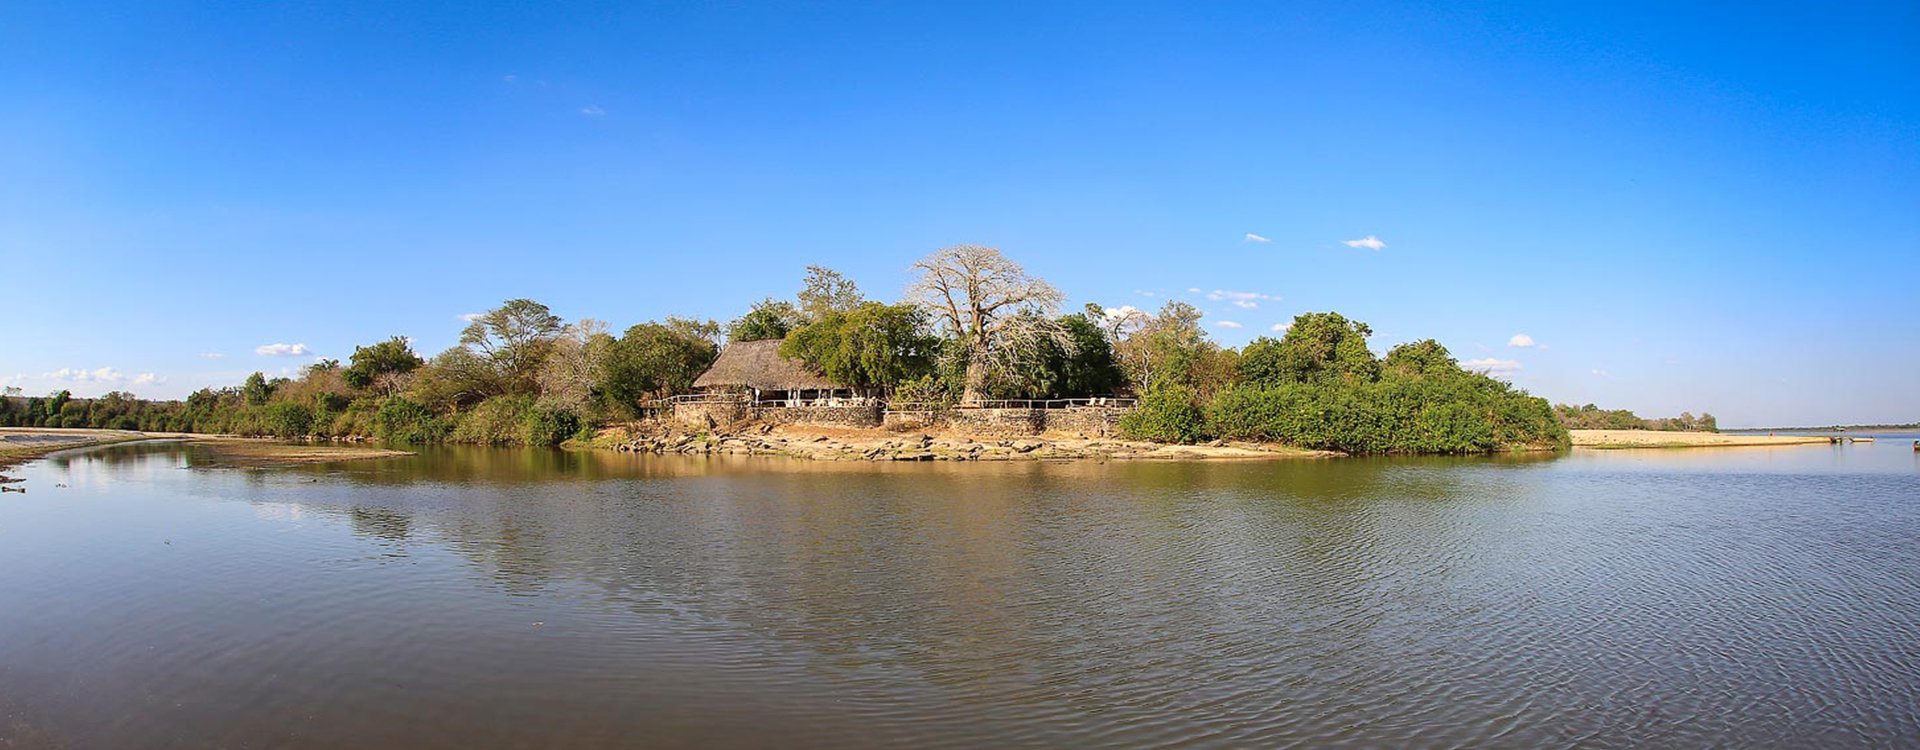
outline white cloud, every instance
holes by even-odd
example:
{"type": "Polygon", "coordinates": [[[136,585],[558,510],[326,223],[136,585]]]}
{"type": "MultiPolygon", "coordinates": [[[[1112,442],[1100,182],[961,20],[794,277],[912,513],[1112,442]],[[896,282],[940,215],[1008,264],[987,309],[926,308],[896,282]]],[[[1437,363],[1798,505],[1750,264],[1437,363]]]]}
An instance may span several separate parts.
{"type": "Polygon", "coordinates": [[[1291,326],[1291,322],[1286,322],[1282,323],[1275,323],[1269,329],[1274,332],[1284,333],[1285,331],[1289,330],[1291,326]]]}
{"type": "Polygon", "coordinates": [[[1270,238],[1250,232],[1245,234],[1245,240],[1251,242],[1264,244],[1273,242],[1270,238]]]}
{"type": "Polygon", "coordinates": [[[518,79],[517,75],[509,74],[502,77],[503,82],[510,84],[516,83],[518,79]]]}
{"type": "Polygon", "coordinates": [[[589,105],[578,110],[582,116],[593,118],[601,117],[606,114],[605,110],[598,106],[594,105],[589,105]]]}
{"type": "Polygon", "coordinates": [[[1537,345],[1532,337],[1524,333],[1517,333],[1509,339],[1507,346],[1518,348],[1533,348],[1537,345]]]}
{"type": "Polygon", "coordinates": [[[1242,324],[1234,321],[1226,320],[1215,322],[1214,326],[1230,329],[1237,329],[1242,328],[1242,324]]]}
{"type": "Polygon", "coordinates": [[[485,313],[467,313],[457,316],[459,319],[468,322],[473,322],[485,316],[485,313]]]}
{"type": "Polygon", "coordinates": [[[263,345],[256,348],[256,354],[264,356],[307,356],[312,353],[309,347],[303,343],[290,344],[282,343],[263,345]]]}
{"type": "Polygon", "coordinates": [[[1384,248],[1388,245],[1373,234],[1360,239],[1342,241],[1342,244],[1352,248],[1357,248],[1368,249],[1377,251],[1384,248]]]}
{"type": "Polygon", "coordinates": [[[154,373],[148,372],[136,375],[131,381],[133,385],[143,385],[158,384],[166,382],[165,378],[154,373]]]}
{"type": "Polygon", "coordinates": [[[111,367],[102,367],[92,370],[65,368],[43,374],[45,379],[79,382],[117,383],[124,379],[123,375],[111,367]]]}
{"type": "Polygon", "coordinates": [[[1592,374],[1597,377],[1607,377],[1611,374],[1606,369],[1596,368],[1591,370],[1592,374]]]}
{"type": "Polygon", "coordinates": [[[1509,375],[1521,369],[1521,363],[1515,360],[1492,358],[1471,359],[1460,364],[1463,368],[1469,370],[1483,372],[1490,375],[1509,375]]]}
{"type": "Polygon", "coordinates": [[[1260,301],[1276,301],[1281,298],[1276,296],[1257,293],[1216,289],[1207,294],[1207,299],[1214,301],[1227,301],[1236,306],[1245,309],[1253,309],[1258,307],[1260,301]]]}
{"type": "Polygon", "coordinates": [[[1202,290],[1196,287],[1191,287],[1186,290],[1189,293],[1200,293],[1202,290]]]}
{"type": "Polygon", "coordinates": [[[222,359],[226,356],[224,353],[214,352],[207,352],[199,355],[201,358],[213,360],[222,359]]]}
{"type": "Polygon", "coordinates": [[[1117,307],[1103,307],[1102,311],[1104,318],[1111,322],[1146,314],[1141,310],[1131,305],[1124,305],[1117,307]]]}

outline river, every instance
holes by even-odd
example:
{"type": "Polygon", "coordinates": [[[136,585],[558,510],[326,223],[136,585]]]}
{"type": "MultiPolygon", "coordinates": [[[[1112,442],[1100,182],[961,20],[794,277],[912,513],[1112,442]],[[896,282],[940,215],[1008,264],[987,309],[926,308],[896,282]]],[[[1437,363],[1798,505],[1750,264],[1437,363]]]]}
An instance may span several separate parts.
{"type": "Polygon", "coordinates": [[[408,458],[269,470],[200,469],[193,447],[141,443],[59,455],[20,468],[30,493],[0,495],[0,747],[284,748],[831,747],[1876,747],[1920,745],[1920,457],[1902,440],[1852,446],[1591,452],[1549,458],[1379,459],[1169,463],[874,464],[441,448],[408,458]]]}

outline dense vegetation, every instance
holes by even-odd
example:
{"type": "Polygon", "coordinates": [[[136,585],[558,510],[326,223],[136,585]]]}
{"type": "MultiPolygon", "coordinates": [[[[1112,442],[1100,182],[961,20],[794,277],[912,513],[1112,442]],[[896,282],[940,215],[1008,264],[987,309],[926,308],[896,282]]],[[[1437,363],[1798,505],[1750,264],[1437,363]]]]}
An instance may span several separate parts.
{"type": "Polygon", "coordinates": [[[902,405],[948,407],[992,400],[1138,394],[1143,403],[1122,422],[1123,433],[1143,439],[1184,443],[1213,438],[1264,440],[1360,453],[1454,453],[1565,445],[1566,434],[1547,403],[1482,374],[1467,372],[1435,341],[1403,345],[1379,359],[1367,346],[1368,326],[1333,313],[1302,314],[1281,339],[1260,338],[1236,352],[1210,340],[1193,305],[1171,301],[1156,313],[1094,305],[1062,315],[1063,294],[990,247],[958,246],[941,250],[914,264],[919,276],[904,302],[868,300],[851,280],[830,269],[811,267],[793,300],[765,298],[729,324],[672,317],[631,326],[616,338],[599,320],[564,321],[539,302],[517,298],[471,320],[454,347],[424,359],[400,336],[356,348],[346,363],[323,359],[290,379],[254,374],[237,387],[200,390],[181,402],[147,402],[119,392],[84,401],[61,392],[47,398],[0,399],[0,424],[383,440],[412,443],[445,441],[501,445],[553,445],[594,426],[636,418],[650,400],[687,392],[727,341],[781,340],[780,353],[837,382],[902,405]]]}
{"type": "Polygon", "coordinates": [[[1558,404],[1553,407],[1555,416],[1562,425],[1569,429],[1639,430],[1718,432],[1717,420],[1712,414],[1704,413],[1697,417],[1687,411],[1676,417],[1645,419],[1628,410],[1603,410],[1592,404],[1581,406],[1558,404]]]}
{"type": "Polygon", "coordinates": [[[1281,339],[1258,338],[1239,353],[1230,382],[1207,396],[1184,383],[1173,383],[1151,390],[1141,408],[1124,417],[1121,427],[1134,437],[1186,443],[1208,437],[1279,442],[1302,447],[1358,453],[1472,453],[1521,448],[1557,448],[1567,444],[1566,431],[1557,424],[1547,403],[1488,376],[1462,369],[1444,347],[1431,340],[1397,346],[1380,360],[1367,347],[1368,326],[1335,313],[1309,313],[1298,316],[1281,339]]]}

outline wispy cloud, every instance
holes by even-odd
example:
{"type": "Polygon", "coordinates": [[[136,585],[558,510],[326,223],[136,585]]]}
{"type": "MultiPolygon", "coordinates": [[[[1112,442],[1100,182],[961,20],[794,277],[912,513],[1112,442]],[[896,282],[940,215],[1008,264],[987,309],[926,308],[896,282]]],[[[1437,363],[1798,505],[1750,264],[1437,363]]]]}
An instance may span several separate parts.
{"type": "Polygon", "coordinates": [[[1610,375],[1609,371],[1601,368],[1596,368],[1591,370],[1592,374],[1597,377],[1609,377],[1610,375]]]}
{"type": "Polygon", "coordinates": [[[285,344],[284,342],[258,346],[255,350],[256,354],[264,356],[307,356],[313,353],[305,343],[285,344]]]}
{"type": "Polygon", "coordinates": [[[206,353],[202,353],[198,356],[205,359],[215,360],[222,359],[226,357],[225,353],[213,352],[208,352],[206,353]]]}
{"type": "Polygon", "coordinates": [[[1509,347],[1522,348],[1532,348],[1536,347],[1536,342],[1532,337],[1524,333],[1517,333],[1510,338],[1507,344],[1509,347]]]}
{"type": "Polygon", "coordinates": [[[1368,249],[1377,251],[1385,248],[1388,244],[1372,234],[1360,239],[1342,241],[1342,244],[1352,248],[1368,249]]]}
{"type": "Polygon", "coordinates": [[[1238,329],[1243,327],[1241,323],[1229,320],[1222,320],[1214,323],[1215,326],[1230,329],[1238,329]]]}
{"type": "Polygon", "coordinates": [[[1245,234],[1245,240],[1249,242],[1259,243],[1263,244],[1273,242],[1270,238],[1254,233],[1249,232],[1245,234]]]}
{"type": "Polygon", "coordinates": [[[460,320],[468,322],[473,322],[485,316],[485,313],[467,313],[457,316],[460,320]]]}
{"type": "Polygon", "coordinates": [[[1460,364],[1463,368],[1469,370],[1483,372],[1490,375],[1509,375],[1523,368],[1521,363],[1515,360],[1494,358],[1490,357],[1470,360],[1460,364]]]}
{"type": "Polygon", "coordinates": [[[100,367],[92,370],[65,368],[43,374],[43,378],[53,380],[73,382],[86,382],[117,383],[124,379],[123,375],[111,367],[100,367]]]}
{"type": "Polygon", "coordinates": [[[158,384],[166,382],[166,378],[151,372],[144,372],[136,375],[131,381],[133,385],[145,385],[158,384]]]}
{"type": "Polygon", "coordinates": [[[1274,332],[1284,333],[1285,331],[1289,330],[1291,326],[1291,322],[1285,322],[1281,323],[1276,323],[1270,326],[1270,330],[1274,332]]]}
{"type": "Polygon", "coordinates": [[[1260,301],[1276,301],[1280,299],[1278,296],[1249,292],[1216,289],[1207,294],[1207,299],[1214,301],[1226,301],[1238,307],[1245,309],[1253,309],[1258,307],[1260,301]]]}
{"type": "Polygon", "coordinates": [[[589,105],[580,109],[579,112],[582,116],[593,118],[603,117],[606,113],[604,109],[596,105],[589,105]]]}
{"type": "Polygon", "coordinates": [[[1196,287],[1190,287],[1185,290],[1189,293],[1200,293],[1202,290],[1196,287]]]}

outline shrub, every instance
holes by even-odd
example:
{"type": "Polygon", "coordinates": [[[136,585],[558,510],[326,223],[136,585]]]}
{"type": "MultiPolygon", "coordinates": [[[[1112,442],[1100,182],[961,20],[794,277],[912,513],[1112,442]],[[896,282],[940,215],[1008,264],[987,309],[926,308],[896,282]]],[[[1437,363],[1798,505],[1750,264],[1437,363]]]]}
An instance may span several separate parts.
{"type": "Polygon", "coordinates": [[[258,427],[260,434],[265,434],[284,439],[302,438],[310,434],[314,419],[313,411],[304,405],[288,402],[276,402],[263,407],[260,411],[258,427]]]}
{"type": "Polygon", "coordinates": [[[1123,435],[1132,439],[1185,444],[1196,442],[1204,435],[1205,415],[1195,401],[1194,391],[1184,386],[1172,385],[1154,390],[1145,397],[1137,408],[1122,417],[1119,426],[1123,435]]]}
{"type": "Polygon", "coordinates": [[[549,446],[558,445],[581,431],[583,423],[579,416],[570,410],[547,404],[535,404],[527,411],[522,419],[522,443],[531,446],[549,446]]]}
{"type": "Polygon", "coordinates": [[[449,439],[453,442],[501,446],[521,444],[526,436],[525,424],[534,407],[532,397],[523,395],[511,395],[486,399],[458,417],[449,439]]]}
{"type": "Polygon", "coordinates": [[[447,431],[446,424],[425,407],[401,397],[390,397],[381,402],[372,419],[373,435],[381,440],[398,443],[431,443],[445,438],[447,431]]]}

